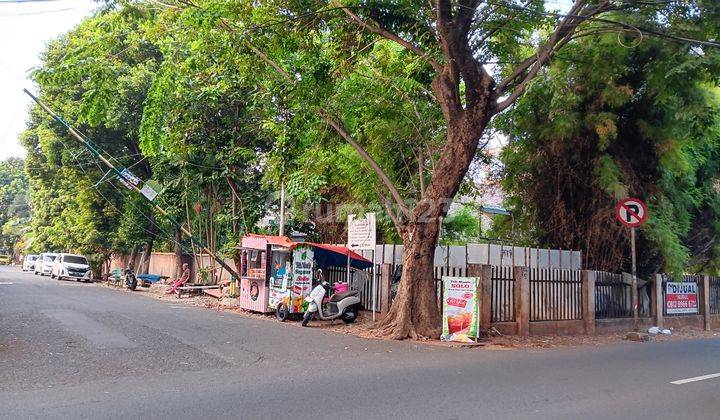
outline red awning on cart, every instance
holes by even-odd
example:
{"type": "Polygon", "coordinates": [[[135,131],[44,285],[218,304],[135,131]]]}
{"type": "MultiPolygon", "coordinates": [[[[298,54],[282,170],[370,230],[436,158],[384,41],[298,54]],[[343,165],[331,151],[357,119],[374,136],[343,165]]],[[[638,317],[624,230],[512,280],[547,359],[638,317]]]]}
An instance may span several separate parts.
{"type": "Polygon", "coordinates": [[[356,269],[362,270],[372,267],[372,262],[361,255],[343,246],[325,244],[321,244],[304,242],[305,243],[295,243],[292,247],[294,248],[301,245],[312,246],[315,250],[314,260],[322,267],[345,267],[350,259],[350,266],[356,269]]]}
{"type": "Polygon", "coordinates": [[[272,245],[281,246],[289,248],[293,246],[294,242],[285,236],[279,236],[255,234],[245,234],[242,239],[241,246],[244,248],[257,249],[264,250],[268,244],[272,245]]]}

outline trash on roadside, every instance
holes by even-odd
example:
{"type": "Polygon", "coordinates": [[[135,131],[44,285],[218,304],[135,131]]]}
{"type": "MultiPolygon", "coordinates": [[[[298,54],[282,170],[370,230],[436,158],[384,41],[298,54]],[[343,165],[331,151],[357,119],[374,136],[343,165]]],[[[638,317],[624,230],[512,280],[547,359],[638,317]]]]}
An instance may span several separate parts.
{"type": "Polygon", "coordinates": [[[626,340],[642,342],[646,342],[651,340],[651,338],[648,334],[640,332],[628,332],[625,338],[626,340]]]}
{"type": "Polygon", "coordinates": [[[659,328],[660,327],[655,326],[648,328],[648,333],[651,334],[655,335],[660,333],[661,332],[659,328]]]}
{"type": "Polygon", "coordinates": [[[502,336],[502,334],[494,327],[490,327],[487,331],[487,335],[490,336],[502,336]]]}
{"type": "Polygon", "coordinates": [[[663,329],[662,332],[662,334],[667,335],[671,335],[671,330],[667,329],[663,329]]]}

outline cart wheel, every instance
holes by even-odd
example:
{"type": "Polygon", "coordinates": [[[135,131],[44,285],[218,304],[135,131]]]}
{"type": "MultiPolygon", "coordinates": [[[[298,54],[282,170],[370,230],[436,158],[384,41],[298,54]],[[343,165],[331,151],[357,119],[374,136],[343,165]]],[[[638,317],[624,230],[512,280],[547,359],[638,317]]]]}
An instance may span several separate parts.
{"type": "Polygon", "coordinates": [[[341,316],[341,318],[344,323],[349,324],[353,323],[356,320],[357,316],[357,310],[354,308],[348,308],[341,316]]]}
{"type": "Polygon", "coordinates": [[[289,313],[288,307],[284,304],[279,304],[276,310],[276,318],[281,322],[283,322],[287,320],[290,314],[289,313]]]}
{"type": "Polygon", "coordinates": [[[302,324],[303,327],[305,327],[309,324],[308,323],[312,317],[312,313],[306,311],[303,317],[302,324]]]}

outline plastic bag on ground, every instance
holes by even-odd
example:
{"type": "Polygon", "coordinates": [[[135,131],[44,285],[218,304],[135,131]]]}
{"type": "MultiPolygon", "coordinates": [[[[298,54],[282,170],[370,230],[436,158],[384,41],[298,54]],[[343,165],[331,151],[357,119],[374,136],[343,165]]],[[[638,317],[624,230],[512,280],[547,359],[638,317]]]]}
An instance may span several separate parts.
{"type": "Polygon", "coordinates": [[[661,333],[659,327],[655,326],[652,327],[648,329],[648,331],[649,334],[653,334],[653,335],[661,333]]]}

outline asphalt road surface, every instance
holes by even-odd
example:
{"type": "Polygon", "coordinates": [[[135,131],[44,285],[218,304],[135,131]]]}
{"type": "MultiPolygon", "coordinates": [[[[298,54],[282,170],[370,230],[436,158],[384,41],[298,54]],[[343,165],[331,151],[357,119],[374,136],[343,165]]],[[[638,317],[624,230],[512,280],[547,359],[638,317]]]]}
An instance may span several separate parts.
{"type": "Polygon", "coordinates": [[[411,343],[367,340],[314,328],[302,329],[295,323],[281,323],[165,302],[92,284],[52,280],[0,266],[0,419],[50,418],[55,419],[322,419],[326,418],[497,419],[720,419],[720,376],[709,376],[720,372],[720,339],[649,343],[635,343],[566,349],[498,351],[449,348],[411,343]]]}

